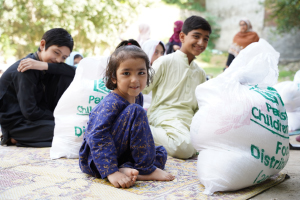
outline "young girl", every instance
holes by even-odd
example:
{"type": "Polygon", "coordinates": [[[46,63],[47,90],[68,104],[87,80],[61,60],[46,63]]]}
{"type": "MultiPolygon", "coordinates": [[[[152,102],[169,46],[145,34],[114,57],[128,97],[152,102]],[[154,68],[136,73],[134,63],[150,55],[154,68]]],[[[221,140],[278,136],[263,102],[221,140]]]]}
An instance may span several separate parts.
{"type": "Polygon", "coordinates": [[[141,91],[149,84],[151,79],[149,61],[147,56],[142,49],[127,41],[123,41],[111,56],[107,67],[105,79],[107,88],[113,90],[91,111],[82,146],[79,153],[80,156],[79,161],[80,167],[83,172],[99,178],[107,178],[116,187],[128,188],[134,184],[136,180],[147,180],[170,181],[174,179],[173,175],[163,171],[167,158],[167,153],[164,147],[161,146],[155,147],[145,111],[142,107],[143,103],[143,98],[141,91]]]}

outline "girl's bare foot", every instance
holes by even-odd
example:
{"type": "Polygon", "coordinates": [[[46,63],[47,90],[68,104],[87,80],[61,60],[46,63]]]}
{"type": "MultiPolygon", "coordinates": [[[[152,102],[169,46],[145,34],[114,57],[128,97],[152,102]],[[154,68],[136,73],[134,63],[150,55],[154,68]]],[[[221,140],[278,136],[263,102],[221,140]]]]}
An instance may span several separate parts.
{"type": "Polygon", "coordinates": [[[138,170],[130,168],[119,168],[119,171],[129,177],[130,177],[133,182],[134,184],[137,179],[139,172],[138,170]]]}
{"type": "Polygon", "coordinates": [[[142,181],[152,180],[157,181],[171,181],[175,179],[175,176],[172,175],[164,171],[159,168],[158,167],[155,171],[148,175],[139,175],[137,176],[137,180],[142,181]]]}
{"type": "Polygon", "coordinates": [[[110,183],[114,185],[114,187],[118,188],[121,187],[123,188],[127,188],[131,187],[134,183],[132,181],[130,177],[118,171],[116,172],[115,172],[107,176],[108,179],[110,183]]]}
{"type": "Polygon", "coordinates": [[[11,143],[15,145],[17,142],[15,139],[11,138],[11,143]]]}

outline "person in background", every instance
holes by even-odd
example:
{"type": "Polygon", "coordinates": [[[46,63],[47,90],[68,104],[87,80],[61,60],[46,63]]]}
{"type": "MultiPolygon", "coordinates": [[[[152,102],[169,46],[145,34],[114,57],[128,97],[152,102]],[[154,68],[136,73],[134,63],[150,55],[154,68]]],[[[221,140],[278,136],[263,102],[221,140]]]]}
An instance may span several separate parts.
{"type": "Polygon", "coordinates": [[[155,146],[149,125],[146,113],[143,108],[143,97],[141,92],[151,81],[152,74],[148,57],[135,41],[131,40],[121,42],[111,56],[106,71],[105,79],[106,87],[112,91],[94,108],[90,114],[83,140],[79,153],[79,161],[80,169],[85,173],[103,179],[107,177],[110,183],[117,187],[128,188],[135,184],[136,180],[144,181],[148,180],[167,181],[172,181],[175,177],[163,170],[167,159],[167,154],[166,149],[162,146],[155,146]]]}
{"type": "Polygon", "coordinates": [[[153,62],[161,56],[165,55],[166,51],[164,43],[162,41],[151,39],[150,39],[146,41],[141,47],[148,56],[148,57],[150,61],[150,67],[153,63],[153,62]]]}
{"type": "Polygon", "coordinates": [[[250,44],[254,42],[258,42],[259,41],[259,37],[257,33],[252,30],[252,26],[249,20],[245,18],[244,18],[239,21],[240,31],[234,36],[233,41],[228,51],[229,54],[228,57],[226,64],[226,68],[224,70],[229,67],[234,58],[238,55],[241,50],[245,48],[250,44]]]}
{"type": "Polygon", "coordinates": [[[145,23],[143,23],[139,25],[139,37],[138,35],[137,41],[141,47],[143,44],[143,43],[149,39],[150,39],[150,36],[151,30],[149,25],[145,23]]]}
{"type": "Polygon", "coordinates": [[[77,67],[79,63],[83,58],[83,55],[78,52],[72,52],[68,58],[67,58],[65,63],[71,66],[73,66],[77,67]]]}
{"type": "Polygon", "coordinates": [[[53,112],[60,98],[72,81],[75,75],[76,68],[63,63],[72,51],[74,43],[72,37],[65,29],[59,28],[54,28],[44,33],[37,51],[28,55],[24,58],[18,61],[12,65],[5,71],[0,79],[0,121],[2,132],[1,145],[13,145],[25,147],[51,147],[55,127],[53,112]]]}
{"type": "Polygon", "coordinates": [[[179,35],[182,29],[183,23],[183,21],[179,20],[174,23],[174,32],[166,46],[167,46],[167,52],[165,53],[169,54],[176,51],[176,50],[180,49],[181,45],[181,42],[179,38],[179,35]]]}
{"type": "MultiPolygon", "coordinates": [[[[142,46],[142,48],[144,51],[148,56],[150,62],[150,66],[152,66],[153,62],[159,58],[160,57],[166,54],[166,49],[164,43],[161,41],[152,39],[148,39],[142,46]]],[[[150,94],[145,94],[143,95],[144,99],[144,103],[143,107],[146,111],[150,106],[152,98],[152,92],[148,93],[150,94]]]]}

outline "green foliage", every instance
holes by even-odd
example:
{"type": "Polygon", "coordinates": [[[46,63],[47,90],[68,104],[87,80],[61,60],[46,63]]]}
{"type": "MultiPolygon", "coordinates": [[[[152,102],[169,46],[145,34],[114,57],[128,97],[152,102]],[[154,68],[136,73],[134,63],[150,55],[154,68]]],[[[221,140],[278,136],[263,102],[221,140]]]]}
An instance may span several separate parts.
{"type": "Polygon", "coordinates": [[[290,31],[300,29],[300,1],[298,0],[265,0],[265,7],[271,11],[270,19],[268,20],[273,20],[276,22],[277,26],[277,30],[281,33],[290,32],[290,31]]]}
{"type": "Polygon", "coordinates": [[[0,55],[8,56],[8,54],[15,54],[19,58],[23,57],[29,53],[37,50],[42,35],[48,30],[52,28],[60,27],[64,28],[73,36],[75,43],[74,49],[81,50],[92,54],[99,49],[103,49],[109,46],[116,46],[120,41],[118,37],[130,24],[137,15],[140,6],[147,6],[152,0],[108,0],[53,0],[0,0],[0,55]],[[15,53],[10,50],[15,48],[15,53]]]}
{"type": "Polygon", "coordinates": [[[194,10],[201,11],[205,11],[205,7],[202,5],[205,4],[205,1],[201,0],[162,0],[166,3],[169,4],[173,4],[177,5],[182,9],[194,10]]]}
{"type": "Polygon", "coordinates": [[[206,12],[205,15],[206,19],[209,23],[210,24],[212,29],[212,34],[211,32],[208,44],[208,46],[211,50],[212,49],[215,47],[215,41],[220,37],[220,33],[219,35],[221,28],[220,30],[220,26],[217,22],[217,20],[218,20],[216,16],[211,15],[211,14],[206,12]]]}
{"type": "Polygon", "coordinates": [[[212,53],[210,48],[208,46],[205,51],[202,53],[200,55],[201,60],[208,63],[211,61],[212,53]]]}

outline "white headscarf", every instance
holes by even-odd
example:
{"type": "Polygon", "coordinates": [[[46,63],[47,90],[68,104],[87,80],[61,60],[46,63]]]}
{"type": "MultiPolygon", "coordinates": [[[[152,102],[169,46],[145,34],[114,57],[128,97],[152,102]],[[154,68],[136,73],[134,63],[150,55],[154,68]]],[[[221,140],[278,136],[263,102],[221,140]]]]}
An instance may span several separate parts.
{"type": "Polygon", "coordinates": [[[151,62],[152,58],[153,55],[157,46],[161,42],[164,47],[165,50],[164,55],[166,55],[166,48],[163,42],[158,40],[150,39],[146,41],[141,47],[145,53],[146,53],[148,57],[150,62],[151,62]]]}
{"type": "Polygon", "coordinates": [[[243,21],[244,22],[247,24],[247,32],[254,31],[252,29],[252,25],[250,21],[248,20],[250,19],[245,18],[241,18],[239,22],[243,21]]]}
{"type": "Polygon", "coordinates": [[[66,60],[65,63],[71,66],[74,66],[74,58],[76,55],[80,55],[83,59],[83,55],[80,53],[75,51],[74,50],[66,60]]]}

